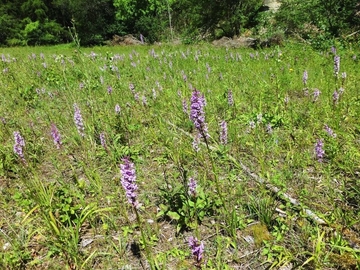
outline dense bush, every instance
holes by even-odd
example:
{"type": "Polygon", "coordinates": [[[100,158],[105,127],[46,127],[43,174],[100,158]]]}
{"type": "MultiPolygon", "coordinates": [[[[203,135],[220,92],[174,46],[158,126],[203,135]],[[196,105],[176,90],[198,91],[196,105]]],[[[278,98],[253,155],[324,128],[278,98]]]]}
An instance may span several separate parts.
{"type": "Polygon", "coordinates": [[[235,0],[211,1],[201,0],[197,1],[181,0],[80,0],[76,1],[68,0],[17,0],[11,1],[0,0],[0,45],[37,45],[63,43],[72,41],[68,28],[75,26],[81,45],[91,45],[100,44],[116,35],[134,34],[136,36],[143,35],[146,42],[152,43],[156,41],[167,40],[179,37],[186,43],[192,43],[201,40],[211,40],[225,36],[230,37],[242,35],[248,33],[262,37],[270,37],[274,34],[284,33],[288,36],[294,36],[311,42],[316,46],[328,45],[331,40],[335,39],[357,40],[359,34],[354,33],[359,30],[360,20],[360,5],[357,0],[313,0],[309,1],[295,0],[283,0],[280,10],[273,16],[269,13],[264,13],[263,0],[235,0]]]}
{"type": "Polygon", "coordinates": [[[357,13],[359,5],[357,0],[314,0],[310,1],[292,0],[284,0],[279,10],[276,14],[275,18],[278,26],[285,30],[286,34],[298,37],[312,42],[315,46],[323,44],[328,40],[335,38],[347,38],[345,37],[359,29],[360,17],[357,13]]]}

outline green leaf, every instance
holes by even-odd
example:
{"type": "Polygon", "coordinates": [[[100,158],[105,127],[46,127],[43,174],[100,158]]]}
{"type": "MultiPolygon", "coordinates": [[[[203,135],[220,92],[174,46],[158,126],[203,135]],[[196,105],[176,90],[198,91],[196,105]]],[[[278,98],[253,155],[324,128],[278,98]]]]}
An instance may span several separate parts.
{"type": "Polygon", "coordinates": [[[169,211],[167,214],[171,219],[178,220],[180,219],[180,215],[179,214],[175,212],[169,211]]]}

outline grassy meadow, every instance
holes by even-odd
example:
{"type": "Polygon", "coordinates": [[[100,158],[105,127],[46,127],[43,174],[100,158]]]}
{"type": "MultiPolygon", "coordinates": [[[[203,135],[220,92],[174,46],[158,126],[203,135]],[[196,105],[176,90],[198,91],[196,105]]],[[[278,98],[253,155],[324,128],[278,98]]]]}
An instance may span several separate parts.
{"type": "Polygon", "coordinates": [[[299,43],[261,50],[216,48],[209,45],[189,46],[167,46],[105,47],[77,49],[63,46],[23,48],[4,48],[0,50],[0,121],[0,269],[357,269],[360,265],[360,52],[335,47],[321,53],[299,43]]]}

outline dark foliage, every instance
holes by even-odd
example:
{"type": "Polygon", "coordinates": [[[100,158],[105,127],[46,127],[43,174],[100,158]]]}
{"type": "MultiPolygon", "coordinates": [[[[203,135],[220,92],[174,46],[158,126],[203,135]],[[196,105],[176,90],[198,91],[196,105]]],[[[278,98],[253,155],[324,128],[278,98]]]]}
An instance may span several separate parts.
{"type": "Polygon", "coordinates": [[[310,41],[315,44],[322,44],[326,41],[336,38],[346,39],[350,36],[352,41],[357,40],[360,21],[360,2],[356,0],[313,0],[309,1],[293,0],[283,0],[280,10],[273,16],[263,16],[264,11],[263,0],[234,0],[212,1],[202,0],[196,1],[182,0],[16,0],[0,0],[0,45],[10,46],[19,45],[41,45],[73,42],[69,28],[76,29],[81,45],[91,45],[100,44],[116,35],[132,34],[138,37],[141,33],[145,38],[145,42],[153,42],[171,38],[175,35],[182,38],[183,42],[190,43],[205,39],[209,40],[225,36],[230,37],[242,35],[247,29],[253,29],[252,33],[257,33],[265,27],[269,33],[274,30],[274,24],[276,30],[287,35],[294,35],[310,41]]]}

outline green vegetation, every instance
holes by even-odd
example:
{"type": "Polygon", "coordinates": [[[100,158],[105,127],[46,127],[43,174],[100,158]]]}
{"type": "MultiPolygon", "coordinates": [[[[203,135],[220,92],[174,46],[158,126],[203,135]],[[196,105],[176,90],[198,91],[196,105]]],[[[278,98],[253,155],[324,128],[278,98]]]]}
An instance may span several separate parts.
{"type": "Polygon", "coordinates": [[[76,29],[82,46],[99,45],[112,39],[114,35],[122,36],[130,34],[149,43],[157,41],[165,42],[180,40],[186,44],[193,44],[204,40],[208,41],[226,36],[231,37],[244,35],[262,39],[292,37],[313,43],[316,48],[324,49],[336,39],[352,42],[359,42],[360,6],[358,0],[313,0],[309,1],[295,0],[279,0],[281,7],[275,15],[270,12],[265,12],[264,0],[231,0],[213,1],[201,0],[195,1],[177,0],[18,0],[11,1],[0,0],[0,46],[47,45],[73,42],[72,32],[76,29]]]}
{"type": "Polygon", "coordinates": [[[360,51],[333,47],[319,53],[311,47],[290,43],[286,46],[262,50],[216,48],[209,46],[157,46],[75,48],[63,46],[3,49],[1,57],[0,88],[2,99],[0,106],[0,249],[0,269],[7,269],[183,269],[236,269],[240,267],[255,269],[278,268],[285,265],[305,269],[357,269],[360,265],[360,216],[359,148],[360,122],[359,63],[360,51]],[[132,184],[136,177],[137,187],[132,184]]]}

